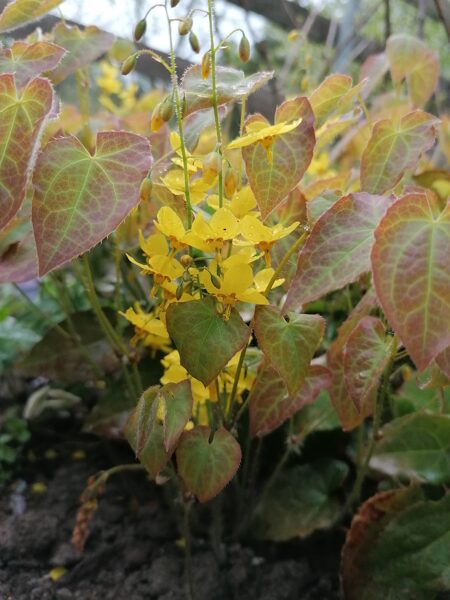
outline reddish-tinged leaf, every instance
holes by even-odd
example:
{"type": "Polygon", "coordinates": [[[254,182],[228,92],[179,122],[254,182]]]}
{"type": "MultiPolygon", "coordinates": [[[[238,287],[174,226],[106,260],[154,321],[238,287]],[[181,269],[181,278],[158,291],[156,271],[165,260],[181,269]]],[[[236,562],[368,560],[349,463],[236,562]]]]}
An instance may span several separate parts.
{"type": "Polygon", "coordinates": [[[316,128],[319,128],[336,110],[340,104],[343,96],[352,88],[352,79],[350,76],[341,74],[332,74],[325,79],[312,93],[309,98],[310,103],[314,114],[316,128]]]}
{"type": "Polygon", "coordinates": [[[192,414],[193,401],[191,389],[191,384],[189,380],[184,380],[178,383],[171,383],[167,384],[161,388],[160,397],[164,403],[164,446],[167,452],[173,451],[184,429],[192,414]]]}
{"type": "Polygon", "coordinates": [[[0,283],[14,282],[17,283],[24,282],[37,277],[37,260],[36,247],[30,219],[17,217],[3,230],[0,233],[0,283]]]}
{"type": "Polygon", "coordinates": [[[0,16],[0,34],[14,30],[38,19],[63,2],[63,0],[12,0],[4,9],[0,16]]]}
{"type": "Polygon", "coordinates": [[[58,83],[77,70],[97,59],[111,48],[115,40],[115,36],[109,33],[103,31],[94,26],[87,27],[82,30],[75,26],[70,27],[62,23],[58,23],[53,30],[53,41],[60,46],[64,48],[67,52],[58,66],[49,75],[54,84],[58,83]]]}
{"type": "Polygon", "coordinates": [[[423,194],[407,194],[389,209],[375,232],[375,242],[372,254],[372,269],[377,296],[391,326],[401,339],[418,369],[424,370],[431,361],[450,345],[450,272],[449,267],[450,245],[450,202],[442,212],[436,200],[423,194]]]}
{"type": "Polygon", "coordinates": [[[298,256],[297,271],[287,297],[283,312],[316,299],[329,292],[340,288],[354,281],[363,273],[370,270],[370,253],[373,243],[374,230],[394,199],[387,196],[375,196],[364,193],[355,193],[343,197],[334,204],[318,219],[298,256]]]}
{"type": "MultiPolygon", "coordinates": [[[[275,137],[272,149],[273,157],[270,161],[266,150],[261,143],[255,143],[242,149],[249,184],[256,198],[263,220],[285,200],[290,191],[296,187],[306,170],[312,158],[315,141],[314,129],[313,125],[314,119],[310,105],[306,98],[299,97],[285,102],[277,108],[275,116],[275,124],[302,118],[300,124],[290,132],[275,137]]],[[[256,120],[266,120],[260,115],[253,115],[247,120],[247,124],[256,120]]]]}
{"type": "Polygon", "coordinates": [[[397,122],[390,119],[381,120],[374,124],[371,136],[362,156],[361,163],[361,190],[374,194],[381,194],[393,188],[400,180],[406,170],[415,168],[422,153],[428,150],[434,144],[435,136],[435,127],[439,121],[433,115],[417,110],[407,114],[397,122]]]}
{"type": "Polygon", "coordinates": [[[16,215],[24,200],[28,181],[34,160],[39,140],[40,133],[53,104],[53,89],[47,80],[40,78],[32,79],[20,93],[17,91],[13,74],[0,75],[0,187],[0,229],[6,226],[9,221],[16,215]]]}
{"type": "Polygon", "coordinates": [[[250,432],[252,437],[266,435],[274,430],[303,407],[313,402],[321,390],[330,387],[330,372],[324,367],[317,365],[312,365],[301,387],[294,395],[290,396],[283,380],[266,360],[259,367],[256,379],[251,390],[249,406],[250,432]]]}
{"type": "Polygon", "coordinates": [[[322,339],[324,331],[324,319],[318,315],[289,313],[286,318],[280,314],[279,310],[271,306],[257,306],[255,313],[254,327],[259,346],[265,355],[266,359],[282,378],[287,387],[289,394],[295,394],[305,380],[312,359],[316,350],[322,339]]]}
{"type": "Polygon", "coordinates": [[[386,51],[394,84],[400,83],[403,79],[407,79],[409,94],[414,106],[419,108],[423,107],[432,95],[437,85],[439,77],[439,59],[437,53],[432,51],[419,39],[407,34],[402,33],[391,36],[388,40],[386,46],[386,51]]]}
{"type": "Polygon", "coordinates": [[[436,357],[436,363],[437,363],[439,367],[448,378],[450,378],[450,346],[449,346],[442,352],[436,357]]]}
{"type": "Polygon", "coordinates": [[[310,227],[313,226],[322,215],[337,202],[342,195],[338,190],[335,191],[329,190],[316,197],[312,200],[308,201],[307,205],[308,223],[310,227]]]}
{"type": "Polygon", "coordinates": [[[223,428],[217,429],[211,442],[210,438],[212,433],[210,427],[196,427],[191,430],[183,433],[176,451],[177,464],[178,472],[187,489],[198,498],[200,502],[205,502],[216,496],[228,484],[235,474],[241,461],[241,450],[239,444],[231,434],[223,428]]]}
{"type": "Polygon", "coordinates": [[[314,199],[321,194],[333,191],[335,193],[340,190],[342,192],[347,186],[350,176],[350,172],[345,172],[338,175],[315,180],[315,181],[302,189],[303,193],[308,201],[308,202],[314,199]]]}
{"type": "Polygon", "coordinates": [[[372,402],[373,396],[378,386],[381,377],[389,361],[390,353],[389,342],[384,325],[378,318],[367,316],[362,318],[350,334],[344,348],[343,357],[344,376],[348,393],[354,402],[359,412],[366,412],[362,408],[367,401],[372,402]]]}
{"type": "Polygon", "coordinates": [[[19,88],[35,77],[41,74],[45,71],[49,71],[57,66],[65,52],[63,48],[52,43],[43,41],[31,44],[21,41],[17,41],[9,48],[0,48],[0,72],[10,72],[15,74],[16,86],[19,88]]]}
{"type": "MultiPolygon", "coordinates": [[[[218,66],[216,70],[217,77],[216,82],[216,92],[218,105],[222,105],[231,102],[240,100],[242,97],[246,97],[260,88],[268,82],[273,76],[273,72],[259,72],[247,77],[245,75],[243,71],[228,67],[218,66]]],[[[212,90],[211,77],[204,79],[202,78],[200,65],[195,65],[186,70],[182,80],[182,86],[185,96],[185,108],[183,114],[185,117],[194,112],[212,106],[212,90]]]]}
{"type": "Polygon", "coordinates": [[[360,81],[365,79],[367,83],[361,94],[363,98],[367,98],[370,94],[382,81],[389,68],[389,62],[385,52],[382,53],[371,55],[365,60],[360,69],[360,81]]]}
{"type": "Polygon", "coordinates": [[[87,251],[116,229],[123,220],[139,201],[139,190],[141,182],[149,170],[152,161],[149,142],[143,137],[128,132],[102,132],[97,135],[96,151],[92,156],[76,137],[58,138],[48,143],[38,158],[33,178],[35,193],[33,204],[33,224],[37,247],[39,264],[39,274],[42,275],[87,251]]]}
{"type": "Polygon", "coordinates": [[[192,376],[208,386],[233,356],[248,343],[250,335],[250,328],[244,323],[236,309],[232,309],[229,320],[224,320],[222,315],[218,314],[215,301],[212,297],[202,299],[189,302],[171,304],[167,311],[167,329],[180,355],[181,363],[192,376]]]}

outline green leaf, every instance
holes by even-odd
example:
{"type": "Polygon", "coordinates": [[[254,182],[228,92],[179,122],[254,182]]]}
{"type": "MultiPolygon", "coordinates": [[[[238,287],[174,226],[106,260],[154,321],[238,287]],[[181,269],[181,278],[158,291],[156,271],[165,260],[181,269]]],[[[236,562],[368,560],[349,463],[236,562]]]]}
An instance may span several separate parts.
{"type": "Polygon", "coordinates": [[[111,34],[101,30],[94,26],[89,26],[82,29],[75,26],[68,26],[61,22],[56,25],[53,30],[53,41],[67,51],[59,65],[48,74],[53,83],[59,83],[72,73],[96,60],[111,48],[115,40],[115,36],[111,34]]]}
{"type": "MultiPolygon", "coordinates": [[[[268,82],[273,76],[273,72],[259,72],[247,77],[245,75],[243,71],[228,67],[216,66],[216,93],[218,105],[222,105],[230,102],[237,101],[255,92],[268,82]]],[[[181,87],[185,98],[185,107],[183,115],[185,117],[198,110],[212,107],[212,90],[211,75],[206,79],[202,78],[200,65],[194,65],[186,70],[181,83],[181,87]]]]}
{"type": "Polygon", "coordinates": [[[377,296],[391,326],[402,341],[418,369],[422,370],[450,344],[450,272],[448,268],[448,258],[450,254],[450,202],[441,213],[438,203],[430,196],[414,192],[403,197],[388,210],[375,233],[375,242],[372,254],[372,269],[377,296]]]}
{"type": "Polygon", "coordinates": [[[412,372],[397,392],[391,396],[392,411],[394,417],[399,417],[420,411],[425,411],[428,413],[439,413],[450,414],[450,386],[444,390],[443,399],[441,394],[442,388],[426,387],[419,384],[417,373],[412,372]]]}
{"type": "Polygon", "coordinates": [[[250,393],[249,406],[250,433],[252,437],[266,435],[276,429],[285,421],[296,413],[304,406],[313,403],[320,391],[330,385],[330,373],[326,368],[318,365],[312,365],[300,388],[294,395],[290,395],[283,380],[278,374],[267,362],[263,361],[258,370],[257,375],[250,393]]]}
{"type": "MultiPolygon", "coordinates": [[[[90,310],[72,314],[71,318],[74,320],[79,338],[91,360],[89,361],[75,342],[64,336],[55,328],[50,329],[21,362],[19,368],[21,373],[30,377],[46,377],[53,380],[69,383],[92,381],[97,379],[98,375],[92,364],[93,361],[101,371],[112,372],[119,368],[118,360],[104,336],[103,332],[90,310]]],[[[62,321],[59,325],[68,332],[67,321],[62,321]]]]}
{"type": "Polygon", "coordinates": [[[42,41],[31,44],[21,41],[15,41],[10,48],[0,48],[0,72],[14,72],[17,87],[20,88],[32,79],[45,71],[49,71],[55,68],[61,60],[65,52],[63,48],[49,42],[42,41]]]}
{"type": "Polygon", "coordinates": [[[254,327],[259,346],[265,355],[267,360],[283,379],[287,387],[289,394],[295,394],[305,380],[313,356],[323,337],[325,323],[323,318],[317,315],[288,313],[287,317],[283,317],[275,307],[269,306],[257,306],[255,313],[254,327]]]}
{"type": "Polygon", "coordinates": [[[439,77],[439,59],[437,54],[429,49],[422,40],[404,33],[393,35],[388,39],[386,46],[386,51],[394,84],[399,84],[402,80],[406,79],[408,83],[408,88],[409,94],[414,106],[419,108],[423,107],[432,95],[437,85],[439,77]]]}
{"type": "Polygon", "coordinates": [[[142,395],[136,407],[130,416],[125,428],[125,435],[137,458],[143,465],[152,477],[154,479],[166,465],[171,455],[166,452],[164,445],[164,434],[163,425],[157,419],[157,413],[159,401],[160,385],[149,387],[142,395]]]}
{"type": "Polygon", "coordinates": [[[344,547],[341,573],[346,600],[378,600],[383,597],[392,600],[426,600],[437,599],[442,592],[447,597],[450,587],[450,494],[438,501],[421,501],[420,492],[413,488],[381,493],[369,499],[359,510],[353,521],[344,547]]]}
{"type": "Polygon", "coordinates": [[[12,0],[4,9],[0,16],[0,34],[12,31],[21,27],[38,19],[62,3],[64,0],[12,0]]]}
{"type": "Polygon", "coordinates": [[[113,231],[139,202],[139,190],[141,182],[149,170],[152,161],[149,142],[144,138],[131,132],[98,132],[95,154],[91,155],[76,137],[65,137],[54,139],[47,144],[37,160],[33,178],[36,193],[33,202],[33,223],[38,255],[40,276],[89,250],[113,231]]]}
{"type": "Polygon", "coordinates": [[[168,453],[173,451],[184,429],[192,414],[193,401],[190,381],[186,379],[178,383],[169,383],[162,387],[160,393],[160,397],[164,403],[164,447],[168,453]]]}
{"type": "Polygon", "coordinates": [[[383,427],[381,431],[382,437],[377,442],[370,463],[370,467],[380,472],[393,477],[404,477],[417,481],[438,485],[450,482],[450,415],[445,415],[422,413],[418,413],[395,419],[383,427]]]}
{"type": "Polygon", "coordinates": [[[350,100],[359,93],[362,83],[352,88],[352,79],[350,76],[341,74],[333,74],[325,78],[318,88],[313,91],[309,98],[310,103],[315,117],[315,125],[316,129],[320,128],[330,117],[342,114],[350,109],[350,100]]]}
{"type": "Polygon", "coordinates": [[[170,336],[180,354],[180,362],[192,376],[208,386],[234,355],[247,344],[250,336],[250,329],[244,323],[236,309],[232,309],[229,320],[225,320],[217,311],[214,299],[206,298],[202,300],[171,304],[167,311],[167,328],[170,336]]]}
{"type": "Polygon", "coordinates": [[[394,202],[393,198],[385,196],[373,196],[366,193],[354,193],[343,197],[332,205],[316,222],[306,242],[298,255],[297,271],[288,294],[283,311],[291,310],[301,305],[316,299],[329,292],[340,288],[354,281],[363,273],[370,270],[370,253],[374,238],[374,231],[387,209],[394,202]]]}
{"type": "Polygon", "coordinates": [[[208,427],[197,427],[183,433],[176,451],[178,472],[187,490],[196,496],[200,502],[205,502],[211,499],[221,492],[224,487],[231,481],[239,466],[241,459],[241,450],[239,444],[231,434],[223,428],[218,429],[214,434],[212,441],[210,441],[212,430],[208,427]]]}
{"type": "Polygon", "coordinates": [[[309,464],[290,468],[281,473],[274,482],[259,508],[255,521],[256,537],[278,542],[296,538],[304,538],[319,529],[323,529],[331,526],[339,513],[340,505],[336,495],[348,473],[348,468],[346,464],[337,460],[321,459],[309,464]]]}
{"type": "Polygon", "coordinates": [[[373,128],[371,136],[361,158],[361,189],[372,194],[381,194],[393,188],[399,182],[406,170],[410,170],[415,168],[421,155],[434,145],[435,137],[435,127],[439,121],[434,116],[419,110],[409,113],[396,122],[391,119],[386,119],[376,122],[373,128]]]}
{"type": "MultiPolygon", "coordinates": [[[[241,149],[244,160],[249,184],[255,196],[263,219],[285,200],[290,191],[294,189],[301,179],[311,161],[315,142],[314,129],[313,125],[314,119],[311,108],[306,98],[299,97],[292,100],[288,100],[278,107],[275,114],[275,124],[302,118],[298,126],[291,131],[282,135],[275,136],[272,148],[272,160],[269,159],[266,149],[259,142],[241,149]]],[[[269,124],[261,115],[253,115],[247,119],[246,125],[257,120],[269,124]]]]}
{"type": "Polygon", "coordinates": [[[385,52],[380,52],[382,53],[368,55],[368,57],[361,66],[360,71],[360,80],[366,79],[367,84],[361,94],[361,96],[365,99],[370,95],[372,91],[380,85],[389,68],[389,62],[385,52]]]}
{"type": "Polygon", "coordinates": [[[305,432],[329,431],[340,427],[340,422],[330,399],[329,392],[325,389],[321,389],[317,397],[314,402],[303,407],[293,417],[293,432],[305,437],[305,432]]]}
{"type": "Polygon", "coordinates": [[[12,221],[0,232],[0,283],[14,282],[17,283],[23,282],[37,277],[37,261],[36,246],[32,229],[29,209],[25,202],[22,208],[12,221]]]}
{"type": "Polygon", "coordinates": [[[390,344],[393,338],[387,338],[384,325],[378,318],[367,316],[361,319],[349,336],[343,351],[343,364],[345,380],[348,392],[359,412],[365,412],[362,406],[367,402],[371,403],[380,381],[382,375],[389,361],[390,355],[390,344]]]}
{"type": "Polygon", "coordinates": [[[8,74],[0,75],[0,110],[1,114],[0,131],[0,229],[6,226],[18,212],[24,200],[28,183],[39,141],[40,134],[53,105],[53,91],[49,82],[41,78],[36,78],[29,82],[20,94],[16,88],[14,74],[8,74]]]}

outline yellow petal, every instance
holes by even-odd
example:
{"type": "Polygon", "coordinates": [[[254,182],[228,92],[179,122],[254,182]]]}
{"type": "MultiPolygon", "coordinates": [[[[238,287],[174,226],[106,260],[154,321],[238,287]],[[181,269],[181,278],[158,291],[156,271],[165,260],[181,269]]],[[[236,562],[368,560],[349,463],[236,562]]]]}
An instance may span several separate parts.
{"type": "Polygon", "coordinates": [[[137,266],[138,266],[144,271],[148,273],[151,273],[151,269],[145,264],[139,262],[130,255],[128,254],[126,254],[127,257],[130,262],[137,266]]]}
{"type": "Polygon", "coordinates": [[[149,266],[155,273],[164,275],[165,276],[172,280],[176,279],[182,275],[184,271],[184,269],[180,263],[175,259],[168,256],[156,255],[149,259],[149,266]]]}
{"type": "Polygon", "coordinates": [[[248,213],[255,208],[257,204],[256,199],[250,187],[246,186],[236,192],[235,193],[231,201],[230,208],[234,215],[239,219],[243,217],[248,213]]]}
{"type": "Polygon", "coordinates": [[[211,228],[215,233],[214,237],[224,239],[231,239],[238,235],[239,231],[239,223],[234,214],[228,208],[219,208],[212,217],[209,224],[211,228]]]}
{"type": "MultiPolygon", "coordinates": [[[[254,277],[254,283],[256,288],[260,293],[265,291],[275,272],[273,268],[266,268],[258,272],[254,277]]],[[[284,278],[280,278],[275,280],[274,284],[272,285],[272,289],[278,287],[284,283],[284,278]]]]}
{"type": "Polygon", "coordinates": [[[140,247],[145,254],[150,257],[151,256],[158,254],[162,255],[167,254],[168,249],[166,237],[162,233],[158,233],[152,234],[145,240],[141,231],[139,231],[139,241],[140,247]]]}
{"type": "Polygon", "coordinates": [[[272,228],[272,236],[274,240],[282,239],[283,238],[287,236],[291,233],[298,227],[300,223],[297,221],[288,226],[289,227],[283,227],[283,226],[279,224],[272,228]]]}
{"type": "Polygon", "coordinates": [[[243,302],[251,303],[252,304],[265,305],[269,303],[268,299],[261,293],[254,289],[249,289],[244,292],[238,295],[238,299],[243,302]]]}
{"type": "Polygon", "coordinates": [[[247,264],[238,264],[225,271],[223,278],[223,285],[220,292],[226,294],[238,294],[245,291],[252,285],[253,279],[253,272],[251,267],[247,264]]]}
{"type": "Polygon", "coordinates": [[[301,123],[302,119],[300,118],[293,121],[279,123],[271,126],[261,127],[258,125],[263,121],[254,121],[248,128],[252,129],[249,133],[234,140],[226,147],[229,149],[241,148],[253,144],[266,138],[270,138],[277,135],[281,135],[289,132],[296,128],[301,123]]]}
{"type": "Polygon", "coordinates": [[[168,237],[173,237],[180,241],[185,234],[185,229],[180,218],[171,207],[165,206],[160,209],[157,214],[157,219],[155,222],[156,227],[165,235],[168,237]]]}
{"type": "Polygon", "coordinates": [[[259,219],[252,215],[245,215],[240,224],[240,232],[245,238],[253,243],[257,244],[263,241],[272,241],[272,235],[271,230],[267,226],[263,225],[259,219]]]}

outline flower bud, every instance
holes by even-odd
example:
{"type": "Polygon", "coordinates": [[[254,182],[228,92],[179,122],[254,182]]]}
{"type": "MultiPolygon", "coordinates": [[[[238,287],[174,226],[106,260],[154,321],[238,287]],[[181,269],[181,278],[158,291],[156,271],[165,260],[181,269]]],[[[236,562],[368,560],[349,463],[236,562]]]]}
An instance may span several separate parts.
{"type": "Polygon", "coordinates": [[[163,125],[165,121],[164,120],[162,114],[162,104],[161,102],[157,104],[153,110],[151,118],[151,128],[152,132],[157,132],[163,125]]]}
{"type": "Polygon", "coordinates": [[[207,79],[209,75],[211,68],[211,58],[210,51],[207,51],[203,56],[201,66],[201,71],[202,79],[207,79]]]}
{"type": "Polygon", "coordinates": [[[187,35],[191,30],[193,23],[192,17],[188,16],[187,16],[179,22],[178,29],[179,35],[183,36],[187,35]]]}
{"type": "Polygon", "coordinates": [[[200,46],[198,38],[196,34],[191,30],[189,37],[189,42],[192,49],[195,53],[199,53],[200,49],[200,46]]]}
{"type": "Polygon", "coordinates": [[[228,165],[225,170],[224,179],[224,190],[227,198],[231,198],[236,190],[237,184],[237,178],[234,170],[228,165]]]}
{"type": "Polygon", "coordinates": [[[176,7],[179,4],[180,0],[170,0],[170,4],[172,8],[176,7]]]}
{"type": "Polygon", "coordinates": [[[146,31],[147,27],[147,23],[145,19],[141,19],[136,25],[134,31],[134,41],[138,41],[142,38],[146,31]]]}
{"type": "Polygon", "coordinates": [[[246,36],[244,35],[243,35],[240,41],[238,50],[239,56],[242,62],[247,63],[250,57],[250,45],[248,40],[246,36]]]}
{"type": "Polygon", "coordinates": [[[127,75],[132,71],[133,71],[136,65],[137,59],[137,54],[132,54],[134,55],[130,55],[127,59],[126,58],[122,65],[121,70],[122,75],[127,75]]]}
{"type": "Polygon", "coordinates": [[[193,260],[191,256],[189,254],[185,254],[180,257],[180,262],[184,268],[189,268],[192,264],[193,260]]]}
{"type": "Polygon", "coordinates": [[[203,172],[203,179],[208,183],[212,183],[221,169],[222,165],[222,160],[221,156],[218,152],[214,151],[209,153],[202,162],[203,172]]]}
{"type": "Polygon", "coordinates": [[[210,273],[211,282],[216,289],[220,289],[221,287],[220,281],[214,274],[210,273]]]}
{"type": "Polygon", "coordinates": [[[164,122],[168,122],[172,118],[174,109],[173,106],[173,97],[169,94],[164,100],[161,105],[161,116],[164,122]]]}
{"type": "Polygon", "coordinates": [[[141,184],[139,192],[140,201],[142,202],[146,202],[150,201],[153,184],[150,176],[146,176],[148,177],[144,178],[141,184]]]}

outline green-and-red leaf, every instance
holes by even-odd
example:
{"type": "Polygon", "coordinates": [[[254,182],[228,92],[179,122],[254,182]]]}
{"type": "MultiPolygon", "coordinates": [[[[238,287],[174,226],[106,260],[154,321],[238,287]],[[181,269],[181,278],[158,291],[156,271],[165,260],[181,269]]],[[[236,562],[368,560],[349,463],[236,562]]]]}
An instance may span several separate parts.
{"type": "Polygon", "coordinates": [[[436,362],[444,374],[449,378],[450,378],[450,346],[447,347],[447,348],[436,357],[436,362]]]}
{"type": "Polygon", "coordinates": [[[193,401],[190,381],[186,379],[178,383],[169,383],[162,387],[160,392],[160,396],[164,403],[164,445],[167,453],[174,449],[184,429],[192,414],[193,401]]]}
{"type": "Polygon", "coordinates": [[[241,450],[239,444],[231,434],[223,428],[218,429],[214,434],[212,441],[210,441],[212,430],[208,427],[196,427],[191,430],[183,433],[176,451],[177,464],[178,472],[187,489],[198,498],[200,502],[205,502],[215,497],[228,484],[235,474],[241,461],[241,450]]]}
{"type": "Polygon", "coordinates": [[[393,188],[400,180],[406,170],[415,168],[422,153],[426,151],[434,144],[435,136],[435,127],[439,121],[435,117],[420,110],[416,110],[407,114],[397,122],[387,118],[374,124],[371,137],[363,153],[361,161],[361,189],[372,194],[381,194],[393,188]]]}
{"type": "Polygon", "coordinates": [[[389,323],[402,341],[419,370],[425,369],[429,363],[450,345],[450,272],[449,267],[450,245],[450,202],[442,212],[434,196],[417,193],[404,196],[388,210],[375,233],[375,242],[372,254],[372,268],[377,295],[389,323]]]}
{"type": "Polygon", "coordinates": [[[46,71],[50,71],[56,67],[63,57],[65,50],[59,46],[45,41],[38,42],[31,44],[21,41],[15,41],[10,48],[0,48],[0,72],[7,73],[5,72],[14,73],[17,87],[19,88],[26,84],[30,80],[46,71]]]}
{"type": "Polygon", "coordinates": [[[297,271],[287,297],[283,312],[316,299],[329,292],[340,288],[354,281],[363,273],[370,270],[370,253],[373,243],[374,231],[387,209],[394,200],[387,196],[373,196],[366,193],[355,193],[343,197],[334,204],[316,222],[309,237],[299,253],[297,271]]]}
{"type": "Polygon", "coordinates": [[[232,309],[229,320],[225,320],[217,311],[214,299],[210,297],[204,299],[170,305],[167,311],[167,329],[180,355],[181,363],[191,375],[206,385],[211,382],[234,355],[248,342],[250,335],[250,329],[243,321],[236,309],[232,309]]]}
{"type": "Polygon", "coordinates": [[[319,315],[301,314],[290,313],[287,318],[282,316],[276,308],[271,306],[257,306],[255,314],[254,327],[259,346],[265,355],[267,360],[282,378],[287,387],[289,394],[295,394],[304,382],[309,369],[310,363],[323,336],[325,323],[323,318],[319,315]]]}
{"type": "Polygon", "coordinates": [[[21,27],[38,19],[63,2],[63,0],[12,0],[4,9],[0,16],[0,34],[12,31],[21,27]]]}
{"type": "Polygon", "coordinates": [[[336,110],[341,103],[343,98],[349,91],[352,87],[352,77],[342,74],[332,74],[325,79],[312,93],[309,98],[310,103],[314,114],[316,128],[319,128],[336,110]]]}
{"type": "Polygon", "coordinates": [[[28,180],[33,164],[41,131],[47,117],[51,111],[53,103],[53,91],[49,82],[42,78],[36,78],[29,82],[20,94],[16,88],[14,74],[8,74],[0,75],[0,110],[1,114],[0,125],[0,229],[6,226],[17,213],[21,206],[25,197],[28,180]]]}
{"type": "MultiPolygon", "coordinates": [[[[290,191],[294,189],[303,176],[312,158],[315,141],[314,129],[313,125],[314,119],[310,104],[306,98],[299,97],[292,100],[288,100],[278,107],[275,116],[275,124],[302,118],[300,124],[290,132],[275,137],[272,149],[272,161],[270,161],[265,148],[259,143],[253,144],[242,149],[242,153],[250,186],[255,196],[263,219],[285,200],[290,191]]],[[[253,115],[247,120],[247,124],[255,120],[265,120],[261,115],[253,115]]]]}
{"type": "Polygon", "coordinates": [[[150,145],[146,139],[135,134],[124,132],[102,132],[97,135],[96,151],[92,156],[76,137],[59,138],[49,142],[38,158],[33,178],[35,193],[33,204],[33,224],[37,247],[40,276],[91,249],[113,231],[139,202],[139,187],[151,165],[150,145]]]}
{"type": "Polygon", "coordinates": [[[37,277],[37,261],[36,246],[29,217],[23,218],[19,216],[10,222],[6,228],[0,232],[0,283],[4,283],[13,282],[17,283],[27,281],[37,277]]]}

